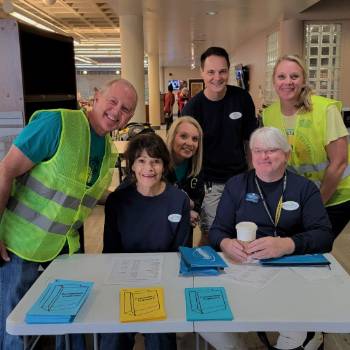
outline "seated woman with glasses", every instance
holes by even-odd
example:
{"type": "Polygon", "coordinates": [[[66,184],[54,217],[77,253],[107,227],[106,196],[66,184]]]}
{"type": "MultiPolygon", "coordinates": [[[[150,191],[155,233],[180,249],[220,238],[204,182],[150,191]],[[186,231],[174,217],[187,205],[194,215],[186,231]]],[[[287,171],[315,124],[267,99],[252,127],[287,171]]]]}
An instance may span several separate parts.
{"type": "MultiPolygon", "coordinates": [[[[327,213],[322,203],[320,193],[315,184],[309,180],[286,169],[290,148],[285,136],[277,129],[272,127],[264,127],[255,131],[250,137],[250,147],[252,155],[252,162],[254,169],[231,178],[226,185],[218,207],[215,219],[209,233],[209,239],[212,246],[220,250],[228,257],[237,262],[245,262],[249,259],[259,259],[274,258],[292,254],[322,253],[331,251],[334,238],[327,213]],[[257,239],[244,246],[236,237],[235,225],[243,221],[251,221],[257,225],[257,239]]],[[[322,342],[322,338],[316,337],[308,337],[306,332],[284,332],[280,334],[275,349],[299,349],[307,341],[308,345],[307,349],[313,349],[312,344],[322,342]]],[[[222,334],[214,333],[206,333],[201,335],[217,349],[245,349],[242,344],[237,345],[239,341],[237,334],[229,333],[222,334]]],[[[264,336],[264,342],[269,341],[264,336]]]]}
{"type": "MultiPolygon", "coordinates": [[[[153,133],[136,135],[129,143],[125,155],[128,180],[121,184],[119,188],[107,198],[105,209],[104,244],[103,253],[135,253],[158,252],[177,252],[180,245],[184,245],[187,240],[190,229],[190,209],[188,195],[171,184],[166,184],[165,177],[169,171],[170,157],[164,141],[157,135],[153,133]]],[[[100,348],[104,350],[115,349],[132,350],[135,342],[135,333],[121,333],[119,334],[101,334],[100,339],[100,348]]],[[[145,334],[145,350],[176,350],[176,333],[160,333],[158,334],[145,334]]]]}

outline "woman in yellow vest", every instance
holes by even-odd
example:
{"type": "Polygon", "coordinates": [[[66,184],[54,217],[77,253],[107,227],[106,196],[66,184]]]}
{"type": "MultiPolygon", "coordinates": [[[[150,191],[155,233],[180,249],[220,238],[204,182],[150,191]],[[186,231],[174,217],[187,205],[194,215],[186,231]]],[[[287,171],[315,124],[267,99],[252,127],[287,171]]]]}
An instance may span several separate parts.
{"type": "Polygon", "coordinates": [[[287,135],[288,141],[292,148],[292,152],[289,162],[290,167],[296,172],[312,180],[320,189],[322,200],[325,205],[333,227],[333,232],[336,237],[350,220],[350,174],[348,144],[348,133],[340,113],[341,103],[335,100],[313,95],[311,89],[306,82],[307,77],[305,69],[300,57],[291,55],[286,55],[279,58],[275,66],[273,73],[274,86],[279,99],[263,111],[263,120],[264,126],[273,126],[278,128],[287,135]]]}

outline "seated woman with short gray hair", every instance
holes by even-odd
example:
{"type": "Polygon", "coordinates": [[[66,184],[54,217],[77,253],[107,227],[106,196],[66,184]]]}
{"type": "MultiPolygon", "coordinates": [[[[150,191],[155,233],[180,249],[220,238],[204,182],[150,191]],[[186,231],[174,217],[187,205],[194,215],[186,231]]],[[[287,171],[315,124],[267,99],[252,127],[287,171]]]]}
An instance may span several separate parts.
{"type": "MultiPolygon", "coordinates": [[[[322,253],[331,251],[334,238],[328,216],[322,202],[319,190],[310,180],[287,170],[287,164],[290,153],[290,146],[285,137],[278,129],[271,127],[264,127],[255,131],[251,136],[250,145],[252,156],[253,169],[243,174],[235,176],[228,181],[226,185],[218,207],[215,219],[209,233],[209,239],[212,246],[222,251],[226,256],[237,262],[245,262],[250,259],[259,259],[274,258],[292,254],[299,254],[322,253]],[[251,221],[257,225],[257,239],[247,244],[242,244],[236,237],[235,225],[243,221],[251,221]]],[[[307,332],[285,332],[280,334],[275,349],[297,349],[304,344],[307,338],[308,349],[314,349],[311,344],[318,341],[317,337],[307,337],[307,332]]],[[[237,335],[231,334],[206,333],[202,336],[218,349],[243,349],[242,343],[237,347],[237,335]]]]}

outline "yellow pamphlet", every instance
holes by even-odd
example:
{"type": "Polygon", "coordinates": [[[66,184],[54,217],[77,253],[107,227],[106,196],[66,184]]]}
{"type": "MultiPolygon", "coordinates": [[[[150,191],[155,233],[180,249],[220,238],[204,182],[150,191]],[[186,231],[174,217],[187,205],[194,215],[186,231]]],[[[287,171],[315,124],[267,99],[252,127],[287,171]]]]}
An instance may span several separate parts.
{"type": "Polygon", "coordinates": [[[149,321],[166,319],[166,314],[164,306],[164,292],[162,287],[150,287],[148,288],[124,288],[120,289],[120,322],[126,322],[149,321]]]}

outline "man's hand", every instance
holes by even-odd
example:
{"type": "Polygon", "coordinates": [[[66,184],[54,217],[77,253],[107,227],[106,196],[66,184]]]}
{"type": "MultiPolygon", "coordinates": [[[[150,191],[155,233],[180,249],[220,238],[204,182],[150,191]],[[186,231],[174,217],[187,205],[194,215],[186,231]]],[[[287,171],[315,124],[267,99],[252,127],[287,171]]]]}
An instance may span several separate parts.
{"type": "Polygon", "coordinates": [[[247,261],[249,256],[248,255],[244,250],[244,246],[236,239],[235,239],[226,238],[221,241],[220,246],[221,249],[223,253],[233,260],[237,262],[245,262],[247,261]]]}
{"type": "Polygon", "coordinates": [[[248,244],[246,248],[246,252],[251,258],[256,259],[264,259],[282,257],[280,256],[291,254],[295,251],[295,245],[292,239],[287,237],[288,238],[274,237],[264,237],[255,240],[248,244]]]}
{"type": "Polygon", "coordinates": [[[2,261],[2,260],[8,262],[10,261],[10,257],[9,256],[6,248],[4,242],[0,240],[0,265],[2,261]]]}

